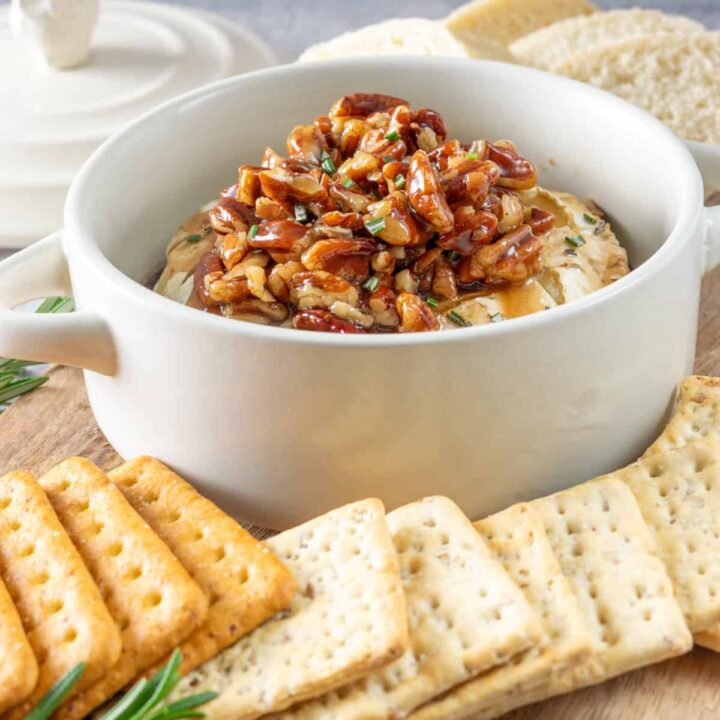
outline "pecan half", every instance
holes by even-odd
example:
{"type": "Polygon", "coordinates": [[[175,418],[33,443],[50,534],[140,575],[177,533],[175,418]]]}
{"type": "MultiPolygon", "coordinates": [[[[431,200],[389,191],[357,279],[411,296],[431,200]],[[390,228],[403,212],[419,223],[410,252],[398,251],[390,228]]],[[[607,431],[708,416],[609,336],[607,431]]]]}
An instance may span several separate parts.
{"type": "Polygon", "coordinates": [[[293,319],[293,326],[297,329],[324,332],[329,332],[347,334],[354,334],[365,333],[365,330],[348,321],[340,319],[327,310],[315,309],[310,310],[304,310],[295,315],[293,319]]]}
{"type": "Polygon", "coordinates": [[[442,234],[452,231],[454,223],[454,218],[441,187],[439,178],[426,153],[419,149],[413,156],[410,163],[407,179],[407,193],[408,199],[414,211],[438,233],[442,234]]]}

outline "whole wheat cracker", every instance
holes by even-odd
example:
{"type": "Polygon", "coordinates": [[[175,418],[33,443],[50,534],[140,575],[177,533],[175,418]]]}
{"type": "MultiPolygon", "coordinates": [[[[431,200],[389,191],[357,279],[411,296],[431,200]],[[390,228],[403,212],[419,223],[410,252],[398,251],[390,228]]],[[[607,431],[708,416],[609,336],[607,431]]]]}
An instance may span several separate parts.
{"type": "Polygon", "coordinates": [[[412,720],[489,720],[527,704],[538,686],[547,682],[551,677],[583,659],[591,648],[592,640],[576,600],[552,550],[539,515],[526,503],[521,503],[474,524],[495,557],[524,592],[528,601],[542,621],[543,637],[537,645],[498,668],[454,688],[438,699],[423,706],[411,715],[412,720]]]}
{"type": "Polygon", "coordinates": [[[576,53],[555,68],[556,72],[607,90],[647,110],[666,123],[682,138],[720,144],[720,32],[647,35],[576,53]]]}
{"type": "Polygon", "coordinates": [[[84,458],[70,458],[51,470],[40,479],[41,484],[101,591],[112,616],[121,631],[123,647],[119,661],[105,675],[68,702],[55,715],[53,720],[73,720],[82,718],[155,664],[199,626],[207,613],[207,601],[201,590],[167,547],[127,502],[122,494],[94,464],[84,458]]]}
{"type": "Polygon", "coordinates": [[[184,674],[217,654],[279,611],[289,606],[295,586],[292,575],[270,550],[210,501],[202,496],[188,483],[156,459],[148,457],[139,457],[110,472],[109,477],[119,488],[127,500],[167,545],[209,598],[209,609],[205,622],[179,646],[184,658],[180,670],[184,674]]]}
{"type": "Polygon", "coordinates": [[[520,38],[510,46],[510,51],[525,63],[542,69],[553,70],[575,53],[605,46],[623,40],[650,34],[701,32],[705,29],[702,24],[684,16],[667,14],[657,10],[635,8],[631,9],[620,9],[569,18],[559,21],[520,38]]]}
{"type": "Polygon", "coordinates": [[[593,643],[589,656],[574,667],[553,676],[546,685],[539,687],[526,701],[533,702],[601,682],[623,673],[685,653],[692,648],[692,638],[673,593],[672,584],[661,561],[655,554],[655,546],[633,494],[623,482],[613,479],[600,479],[529,503],[540,515],[554,552],[577,600],[583,617],[591,632],[593,643]]]}
{"type": "Polygon", "coordinates": [[[446,27],[459,39],[471,44],[478,35],[488,37],[496,42],[507,46],[519,38],[547,25],[569,17],[591,14],[596,10],[595,6],[586,0],[471,0],[453,11],[445,20],[446,27]]]}
{"type": "MultiPolygon", "coordinates": [[[[705,438],[711,440],[720,441],[720,378],[704,376],[690,376],[681,382],[678,389],[676,406],[673,415],[665,429],[655,442],[648,448],[644,457],[681,447],[694,440],[705,438]]],[[[720,653],[720,624],[694,635],[696,644],[720,653]]]]}
{"type": "Polygon", "coordinates": [[[344,506],[268,540],[267,547],[283,560],[295,577],[299,588],[289,609],[275,619],[269,621],[184,678],[176,688],[171,699],[206,690],[216,690],[220,695],[202,709],[210,720],[249,720],[284,709],[292,704],[346,684],[395,659],[406,649],[408,641],[405,600],[398,572],[397,559],[385,519],[384,508],[380,500],[371,499],[344,506]]]}
{"type": "Polygon", "coordinates": [[[99,590],[37,481],[30,473],[17,471],[0,478],[0,572],[15,605],[37,661],[35,668],[28,662],[29,681],[37,672],[37,682],[26,700],[5,713],[2,720],[21,720],[55,682],[78,663],[85,662],[86,668],[76,687],[75,692],[98,680],[117,662],[121,651],[120,635],[103,601],[99,590]]]}
{"type": "Polygon", "coordinates": [[[430,497],[394,510],[387,518],[400,563],[400,572],[407,601],[410,645],[407,651],[395,662],[351,685],[294,708],[276,718],[284,720],[382,720],[405,717],[414,709],[453,686],[489,669],[503,664],[541,639],[539,621],[520,589],[516,586],[461,510],[447,497],[430,497]]]}
{"type": "Polygon", "coordinates": [[[691,631],[696,632],[708,629],[720,621],[720,568],[716,561],[720,548],[720,440],[706,439],[701,441],[694,441],[680,448],[648,456],[629,466],[604,477],[622,481],[629,487],[638,503],[644,519],[653,535],[657,554],[663,562],[672,581],[676,597],[691,631]]]}
{"type": "MultiPolygon", "coordinates": [[[[31,694],[38,680],[38,664],[27,636],[22,625],[18,612],[4,583],[0,580],[0,714],[12,707],[21,703],[31,694]]],[[[3,496],[0,487],[0,507],[10,499],[3,496]]]]}

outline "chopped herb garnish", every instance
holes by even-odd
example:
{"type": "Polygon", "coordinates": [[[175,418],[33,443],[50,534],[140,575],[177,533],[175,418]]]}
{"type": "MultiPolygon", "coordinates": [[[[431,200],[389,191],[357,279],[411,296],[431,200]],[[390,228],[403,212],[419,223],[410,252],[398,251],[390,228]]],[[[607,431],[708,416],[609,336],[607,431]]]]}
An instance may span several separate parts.
{"type": "Polygon", "coordinates": [[[575,248],[579,248],[585,244],[585,240],[579,235],[573,237],[565,237],[565,241],[570,245],[575,248]]]}
{"type": "Polygon", "coordinates": [[[35,707],[25,716],[25,720],[47,720],[62,702],[69,692],[76,684],[85,670],[86,663],[82,662],[72,668],[59,680],[53,685],[47,693],[43,696],[35,707]]]}
{"type": "Polygon", "coordinates": [[[250,228],[247,233],[247,238],[250,240],[254,239],[257,234],[259,229],[259,224],[255,224],[250,227],[250,228]]]}
{"type": "Polygon", "coordinates": [[[394,162],[395,160],[395,158],[391,156],[384,156],[382,160],[386,163],[394,162]]]}
{"type": "Polygon", "coordinates": [[[326,174],[331,175],[336,171],[336,167],[331,157],[327,156],[322,162],[321,165],[323,170],[326,174]]]}
{"type": "Polygon", "coordinates": [[[453,251],[449,253],[448,258],[452,263],[456,262],[459,258],[460,256],[458,252],[454,251],[453,251]]]}
{"type": "Polygon", "coordinates": [[[353,188],[357,185],[355,183],[351,178],[347,177],[342,180],[342,184],[348,189],[353,188]]]}
{"type": "Polygon", "coordinates": [[[395,130],[385,134],[385,139],[391,141],[395,141],[399,139],[400,139],[400,137],[399,133],[395,130]]]}
{"type": "Polygon", "coordinates": [[[197,234],[193,234],[186,237],[186,241],[191,244],[195,244],[201,241],[202,237],[201,235],[197,234]]]}
{"type": "Polygon", "coordinates": [[[598,220],[592,216],[587,213],[583,213],[583,217],[585,221],[591,224],[596,225],[598,222],[598,220]]]}
{"type": "Polygon", "coordinates": [[[468,327],[473,324],[470,322],[455,310],[451,310],[447,316],[450,320],[459,326],[468,327]]]}
{"type": "Polygon", "coordinates": [[[398,173],[395,177],[393,181],[396,187],[401,189],[405,187],[406,181],[405,177],[402,173],[398,173]]]}
{"type": "Polygon", "coordinates": [[[210,226],[209,226],[205,228],[203,232],[203,236],[206,236],[212,233],[213,232],[213,228],[210,226]]]}
{"type": "Polygon", "coordinates": [[[479,159],[479,153],[477,152],[468,152],[465,157],[468,159],[475,159],[475,160],[479,159]]]}
{"type": "Polygon", "coordinates": [[[370,292],[374,292],[378,288],[380,281],[376,276],[372,276],[363,284],[363,288],[370,292]]]}
{"type": "Polygon", "coordinates": [[[301,223],[305,223],[308,219],[308,215],[307,208],[303,204],[297,203],[294,208],[295,218],[297,222],[301,223]]]}
{"type": "Polygon", "coordinates": [[[439,305],[438,301],[434,298],[432,297],[428,297],[426,303],[432,308],[437,308],[439,305]]]}
{"type": "Polygon", "coordinates": [[[569,248],[565,250],[564,251],[563,255],[569,256],[573,256],[577,257],[577,253],[574,249],[569,248]]]}
{"type": "Polygon", "coordinates": [[[594,229],[594,234],[596,235],[601,234],[604,230],[607,224],[605,221],[600,221],[596,226],[594,229]]]}
{"type": "Polygon", "coordinates": [[[490,317],[491,322],[495,323],[500,322],[501,322],[505,319],[501,313],[497,312],[498,313],[491,314],[490,317]]]}
{"type": "Polygon", "coordinates": [[[385,222],[385,218],[386,217],[382,216],[377,218],[372,219],[365,222],[365,226],[369,232],[373,235],[377,235],[383,231],[386,226],[385,222]]]}

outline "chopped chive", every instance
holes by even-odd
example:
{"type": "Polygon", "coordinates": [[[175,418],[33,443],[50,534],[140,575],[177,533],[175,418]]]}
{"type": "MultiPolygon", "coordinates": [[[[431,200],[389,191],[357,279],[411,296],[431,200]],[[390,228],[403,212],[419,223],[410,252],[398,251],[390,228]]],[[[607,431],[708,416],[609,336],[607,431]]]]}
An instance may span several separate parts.
{"type": "Polygon", "coordinates": [[[393,181],[396,187],[401,189],[405,187],[406,181],[405,177],[402,173],[398,173],[395,177],[393,181]]]}
{"type": "Polygon", "coordinates": [[[583,217],[585,221],[591,224],[596,225],[598,222],[598,220],[592,216],[587,213],[583,213],[583,217]]]}
{"type": "Polygon", "coordinates": [[[565,237],[565,241],[570,245],[575,248],[579,248],[585,244],[585,240],[579,235],[574,237],[565,237]]]}
{"type": "Polygon", "coordinates": [[[434,298],[432,297],[428,297],[426,301],[428,305],[432,308],[437,308],[439,305],[438,301],[434,298]]]}
{"type": "Polygon", "coordinates": [[[594,234],[596,235],[601,234],[604,230],[607,224],[605,221],[600,221],[596,226],[594,229],[594,234]]]}
{"type": "Polygon", "coordinates": [[[378,278],[374,276],[372,276],[363,284],[363,288],[370,292],[374,292],[378,287],[380,282],[378,278]]]}
{"type": "Polygon", "coordinates": [[[448,258],[452,263],[456,262],[459,258],[460,256],[458,252],[454,251],[453,251],[449,253],[448,258]]]}
{"type": "Polygon", "coordinates": [[[210,225],[203,230],[203,236],[207,236],[213,232],[213,229],[210,225]]]}
{"type": "Polygon", "coordinates": [[[186,237],[186,242],[190,243],[191,244],[195,244],[201,241],[202,237],[198,234],[193,234],[186,237]]]}
{"type": "Polygon", "coordinates": [[[297,203],[294,208],[295,218],[297,222],[301,223],[305,223],[308,219],[308,215],[307,208],[303,204],[297,203]]]}
{"type": "Polygon", "coordinates": [[[447,317],[458,326],[467,327],[473,325],[469,321],[456,311],[452,310],[448,313],[447,317]]]}
{"type": "Polygon", "coordinates": [[[257,224],[253,224],[250,228],[247,233],[247,238],[250,240],[254,239],[259,229],[259,225],[257,224]]]}
{"type": "Polygon", "coordinates": [[[372,219],[365,222],[365,226],[369,232],[373,235],[377,235],[383,231],[386,226],[385,222],[385,218],[386,217],[382,216],[377,218],[372,219]]]}
{"type": "Polygon", "coordinates": [[[570,248],[567,249],[562,253],[567,256],[573,256],[577,257],[577,252],[574,250],[570,248]]]}
{"type": "Polygon", "coordinates": [[[336,167],[331,157],[329,155],[322,161],[321,165],[323,170],[326,174],[331,175],[336,171],[336,167]]]}
{"type": "Polygon", "coordinates": [[[491,322],[495,323],[500,322],[501,322],[505,319],[501,313],[497,312],[498,313],[491,314],[490,317],[491,322]]]}
{"type": "Polygon", "coordinates": [[[386,163],[394,162],[395,160],[395,158],[391,156],[384,156],[382,160],[386,163]]]}
{"type": "Polygon", "coordinates": [[[55,297],[46,299],[36,308],[35,313],[57,313],[72,310],[73,302],[72,297],[55,297]]]}
{"type": "Polygon", "coordinates": [[[76,684],[85,670],[86,663],[81,662],[68,671],[60,680],[56,682],[31,711],[25,716],[25,720],[47,720],[62,702],[69,692],[76,684]]]}
{"type": "Polygon", "coordinates": [[[391,141],[395,141],[399,139],[400,139],[400,137],[399,133],[395,130],[385,134],[385,139],[391,141]]]}
{"type": "Polygon", "coordinates": [[[351,178],[347,177],[342,180],[342,184],[348,189],[352,188],[356,186],[355,182],[351,179],[351,178]]]}
{"type": "Polygon", "coordinates": [[[479,153],[477,152],[468,152],[465,157],[468,159],[472,159],[476,160],[479,159],[479,153]]]}

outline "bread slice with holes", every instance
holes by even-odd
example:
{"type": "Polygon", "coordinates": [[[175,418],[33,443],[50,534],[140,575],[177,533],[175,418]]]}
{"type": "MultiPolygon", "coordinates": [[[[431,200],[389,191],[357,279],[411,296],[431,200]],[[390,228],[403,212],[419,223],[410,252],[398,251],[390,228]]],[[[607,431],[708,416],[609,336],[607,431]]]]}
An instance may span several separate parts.
{"type": "Polygon", "coordinates": [[[272,538],[266,544],[286,565],[294,575],[299,587],[288,610],[263,625],[184,678],[171,696],[171,700],[206,690],[218,691],[218,697],[203,708],[209,720],[249,720],[285,709],[295,702],[314,697],[359,678],[399,657],[407,647],[408,641],[405,599],[398,573],[398,562],[385,519],[384,507],[379,500],[370,499],[345,506],[272,538]]]}
{"type": "MultiPolygon", "coordinates": [[[[298,58],[298,62],[303,62],[361,56],[415,55],[462,57],[469,57],[469,51],[441,23],[423,18],[397,18],[366,26],[340,35],[325,42],[319,43],[308,48],[298,58]]],[[[510,55],[501,47],[495,51],[504,55],[510,55]]]]}
{"type": "Polygon", "coordinates": [[[542,637],[538,644],[504,665],[452,689],[435,701],[425,705],[411,715],[412,720],[486,720],[497,717],[526,704],[536,689],[555,675],[580,662],[588,655],[592,645],[592,637],[568,582],[562,572],[546,534],[540,516],[524,502],[476,523],[475,527],[493,554],[524,593],[530,605],[541,619],[542,637]]]}
{"type": "Polygon", "coordinates": [[[184,658],[180,671],[184,674],[209,659],[290,604],[295,586],[292,575],[267,547],[253,537],[234,520],[201,495],[188,483],[156,459],[148,457],[139,457],[112,471],[109,476],[132,506],[168,546],[208,597],[210,605],[205,622],[179,646],[184,658]]]}
{"type": "Polygon", "coordinates": [[[584,620],[591,632],[592,646],[587,658],[573,667],[554,676],[530,694],[525,701],[533,702],[607,680],[620,674],[688,652],[692,646],[692,638],[674,594],[672,583],[663,564],[655,553],[655,544],[633,494],[624,482],[610,478],[593,481],[532,502],[531,506],[540,516],[558,562],[577,600],[584,620]]]}
{"type": "MultiPolygon", "coordinates": [[[[26,657],[15,670],[28,674],[14,678],[21,685],[27,684],[19,695],[32,685],[29,696],[6,713],[3,720],[22,720],[48,689],[78,663],[85,662],[86,668],[74,692],[97,681],[117,662],[121,651],[121,638],[97,587],[36,479],[27,472],[11,472],[0,479],[0,572],[15,604],[38,664],[26,657]]],[[[1,671],[10,670],[9,655],[3,654],[0,658],[1,671]]]]}
{"type": "Polygon", "coordinates": [[[408,609],[410,644],[403,656],[390,665],[352,685],[290,710],[279,717],[283,720],[382,720],[405,717],[414,709],[461,682],[506,662],[539,641],[542,636],[540,622],[520,589],[516,586],[463,513],[451,500],[443,497],[431,497],[399,508],[388,515],[388,523],[398,555],[408,609]]]}
{"type": "Polygon", "coordinates": [[[112,616],[121,632],[123,646],[119,661],[104,676],[64,705],[54,716],[54,720],[80,720],[164,657],[195,630],[204,621],[207,611],[207,601],[202,591],[163,542],[131,507],[122,494],[94,464],[84,458],[70,458],[51,470],[39,482],[101,591],[112,616]]]}
{"type": "Polygon", "coordinates": [[[506,47],[519,38],[541,28],[568,17],[591,14],[596,10],[595,6],[586,0],[472,0],[453,11],[445,20],[445,26],[461,41],[472,44],[477,37],[486,37],[506,47]]]}
{"type": "Polygon", "coordinates": [[[670,126],[681,138],[720,144],[720,32],[702,33],[683,33],[647,35],[576,53],[555,68],[556,72],[607,90],[647,110],[670,126]]]}
{"type": "Polygon", "coordinates": [[[511,52],[526,64],[552,71],[575,53],[605,46],[626,39],[662,33],[687,33],[702,32],[705,28],[699,23],[685,16],[665,14],[659,10],[636,9],[623,9],[568,18],[538,30],[515,41],[510,47],[511,52]]]}

